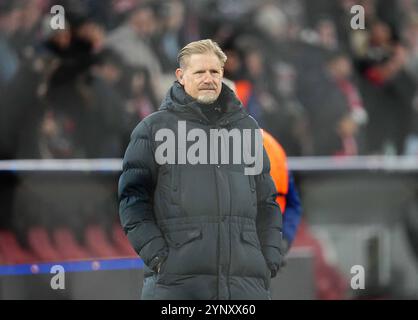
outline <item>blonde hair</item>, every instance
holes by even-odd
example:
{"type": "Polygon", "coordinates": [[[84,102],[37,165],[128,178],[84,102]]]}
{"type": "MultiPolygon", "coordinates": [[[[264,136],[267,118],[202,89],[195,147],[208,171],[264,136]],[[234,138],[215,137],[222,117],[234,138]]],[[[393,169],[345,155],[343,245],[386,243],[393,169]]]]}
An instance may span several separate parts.
{"type": "Polygon", "coordinates": [[[222,67],[223,67],[227,59],[227,57],[218,44],[210,39],[201,40],[192,42],[188,44],[179,51],[177,58],[180,68],[184,68],[186,63],[185,62],[186,58],[187,58],[194,54],[202,54],[210,52],[215,54],[219,59],[221,63],[222,67]]]}

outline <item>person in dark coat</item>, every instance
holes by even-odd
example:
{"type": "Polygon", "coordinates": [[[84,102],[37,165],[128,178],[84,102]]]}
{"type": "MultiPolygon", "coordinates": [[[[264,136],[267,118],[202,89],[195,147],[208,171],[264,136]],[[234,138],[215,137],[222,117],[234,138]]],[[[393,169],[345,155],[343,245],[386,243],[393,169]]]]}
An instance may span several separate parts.
{"type": "MultiPolygon", "coordinates": [[[[214,154],[206,154],[212,158],[210,162],[200,161],[194,164],[190,160],[183,164],[181,158],[186,150],[179,148],[180,152],[173,163],[161,164],[157,150],[165,143],[156,137],[164,130],[171,130],[181,145],[180,122],[184,120],[188,136],[200,129],[208,138],[211,129],[222,129],[228,133],[232,129],[241,132],[245,129],[255,131],[260,130],[257,122],[249,116],[232,90],[222,83],[223,67],[226,57],[217,44],[210,40],[201,40],[189,44],[180,50],[178,59],[180,66],[176,71],[177,80],[173,84],[159,110],[143,119],[133,131],[123,161],[123,171],[119,180],[120,220],[130,242],[144,262],[144,282],[141,299],[183,299],[187,300],[270,299],[270,278],[276,276],[282,260],[282,221],[280,209],[275,200],[277,193],[270,174],[270,163],[261,141],[262,169],[252,174],[247,174],[248,164],[211,161],[214,154]]],[[[232,152],[231,144],[222,140],[221,146],[232,152]]],[[[185,141],[186,148],[190,147],[192,141],[185,141]]],[[[199,148],[199,158],[206,153],[199,148]]]]}

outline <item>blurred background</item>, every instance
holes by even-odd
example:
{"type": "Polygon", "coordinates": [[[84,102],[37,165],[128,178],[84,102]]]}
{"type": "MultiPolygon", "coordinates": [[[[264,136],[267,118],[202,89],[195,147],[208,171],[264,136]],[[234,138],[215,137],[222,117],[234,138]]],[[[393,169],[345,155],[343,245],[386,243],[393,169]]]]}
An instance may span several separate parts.
{"type": "Polygon", "coordinates": [[[135,299],[139,297],[142,275],[142,264],[128,244],[118,221],[117,185],[123,154],[133,129],[139,121],[156,110],[173,81],[178,50],[191,41],[210,38],[218,42],[229,58],[225,66],[225,77],[234,82],[238,95],[250,114],[281,143],[289,157],[289,163],[302,198],[303,218],[285,268],[273,281],[273,299],[418,299],[418,1],[414,0],[148,0],[0,0],[0,299],[135,299]],[[52,290],[50,268],[58,263],[67,270],[65,290],[52,290]],[[51,6],[59,4],[65,9],[65,29],[52,30],[51,6]],[[356,14],[349,11],[355,4],[364,7],[365,29],[353,30],[350,22],[356,14]],[[365,271],[365,289],[353,289],[351,267],[361,265],[365,271]]]}

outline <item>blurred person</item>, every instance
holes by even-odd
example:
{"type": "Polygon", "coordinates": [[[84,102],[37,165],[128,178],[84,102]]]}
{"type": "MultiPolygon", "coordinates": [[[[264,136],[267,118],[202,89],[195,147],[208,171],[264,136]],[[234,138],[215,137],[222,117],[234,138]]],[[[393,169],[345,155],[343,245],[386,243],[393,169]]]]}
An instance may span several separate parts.
{"type": "Polygon", "coordinates": [[[351,66],[347,57],[343,53],[328,53],[326,66],[321,83],[320,89],[315,99],[315,109],[311,110],[310,120],[314,137],[314,142],[315,154],[320,155],[337,155],[341,156],[356,155],[360,154],[360,149],[358,137],[359,125],[364,123],[366,114],[362,106],[362,102],[359,93],[354,84],[350,82],[351,70],[351,66]]]}
{"type": "Polygon", "coordinates": [[[356,87],[356,85],[354,82],[354,73],[352,64],[350,59],[348,55],[343,52],[338,51],[334,52],[331,52],[328,58],[328,69],[330,74],[335,81],[339,88],[344,94],[347,100],[349,108],[354,113],[353,117],[357,119],[359,125],[363,125],[367,123],[367,114],[364,108],[363,102],[360,93],[356,87]]]}
{"type": "Polygon", "coordinates": [[[127,99],[122,111],[123,135],[123,146],[125,147],[128,145],[131,133],[138,123],[156,110],[157,102],[157,98],[153,90],[148,70],[144,68],[134,68],[129,70],[126,75],[127,95],[127,99]]]}
{"type": "Polygon", "coordinates": [[[2,1],[0,4],[0,18],[1,16],[0,25],[3,35],[10,39],[16,34],[21,27],[22,9],[23,2],[18,0],[14,2],[8,1],[2,1]]]}
{"type": "Polygon", "coordinates": [[[36,56],[33,61],[27,61],[23,64],[14,78],[9,85],[8,89],[3,98],[7,122],[0,128],[3,131],[1,136],[7,137],[6,148],[9,155],[13,158],[40,158],[38,141],[39,133],[39,129],[46,110],[46,105],[44,100],[49,77],[54,71],[57,66],[57,60],[50,56],[36,56]],[[20,130],[23,126],[26,130],[20,130]]]}
{"type": "Polygon", "coordinates": [[[39,157],[43,159],[57,159],[80,158],[86,157],[75,140],[75,131],[76,127],[74,121],[69,116],[64,113],[50,110],[45,113],[39,128],[38,141],[39,157]]]}
{"type": "Polygon", "coordinates": [[[97,76],[110,86],[114,86],[115,87],[122,81],[124,72],[126,69],[123,59],[118,53],[113,50],[105,48],[99,55],[98,60],[95,64],[92,69],[92,73],[97,76]]]}
{"type": "Polygon", "coordinates": [[[100,53],[104,49],[105,35],[104,30],[102,26],[99,22],[91,20],[88,16],[84,15],[69,17],[71,33],[71,41],[70,46],[68,49],[68,54],[69,54],[63,62],[69,69],[64,71],[69,75],[72,74],[76,77],[84,73],[87,73],[92,65],[96,62],[100,53]]]}
{"type": "Polygon", "coordinates": [[[296,95],[296,90],[297,72],[291,63],[279,62],[273,66],[272,71],[273,80],[270,89],[274,96],[277,104],[274,108],[265,112],[263,116],[263,123],[265,128],[277,139],[278,139],[288,155],[298,156],[299,155],[308,155],[312,154],[312,142],[310,136],[309,127],[306,110],[296,95]]]}
{"type": "Polygon", "coordinates": [[[55,55],[59,58],[65,58],[68,54],[69,49],[71,44],[72,36],[70,28],[60,29],[56,30],[52,30],[49,25],[49,19],[44,19],[42,25],[41,32],[44,48],[48,51],[55,55]]]}
{"type": "MultiPolygon", "coordinates": [[[[331,21],[334,30],[330,32],[335,33],[334,38],[338,40],[338,49],[351,52],[350,41],[350,37],[361,34],[363,30],[359,29],[354,31],[351,27],[351,22],[353,15],[350,10],[354,5],[361,4],[362,1],[356,0],[339,0],[335,1],[320,1],[327,4],[327,9],[322,9],[321,7],[307,1],[308,7],[305,7],[305,10],[310,13],[309,16],[310,19],[316,19],[316,22],[312,22],[313,25],[318,24],[318,21],[331,21]]],[[[337,49],[337,46],[333,47],[337,49]]]]}
{"type": "Polygon", "coordinates": [[[247,114],[231,89],[222,84],[223,68],[226,57],[217,44],[210,40],[202,40],[188,44],[178,54],[179,67],[176,71],[177,80],[173,85],[158,112],[147,117],[135,128],[124,158],[123,170],[119,183],[120,217],[124,229],[132,245],[144,262],[144,284],[142,294],[142,299],[270,299],[269,286],[270,278],[275,276],[281,264],[281,216],[280,209],[275,201],[277,194],[269,172],[270,168],[268,158],[264,151],[262,172],[257,175],[244,175],[244,165],[173,164],[157,165],[154,152],[158,146],[155,135],[159,129],[176,131],[180,120],[186,121],[188,130],[200,128],[207,134],[215,126],[227,129],[259,128],[257,123],[247,114]]]}
{"type": "Polygon", "coordinates": [[[264,126],[263,119],[264,121],[263,115],[276,107],[277,102],[269,89],[269,84],[272,80],[271,75],[267,70],[265,60],[260,50],[252,48],[253,49],[247,49],[244,53],[244,64],[251,84],[250,91],[248,94],[247,102],[245,105],[249,113],[259,122],[261,126],[264,126]]]}
{"type": "Polygon", "coordinates": [[[403,27],[403,22],[408,12],[404,11],[402,1],[384,0],[375,0],[371,2],[374,2],[376,14],[377,17],[383,21],[388,25],[389,25],[394,35],[395,40],[400,38],[401,30],[403,27]]]}
{"type": "Polygon", "coordinates": [[[258,85],[257,80],[262,72],[263,65],[255,61],[253,69],[249,69],[246,64],[245,55],[245,51],[236,43],[238,39],[234,37],[224,44],[223,49],[228,58],[224,67],[224,77],[229,80],[233,86],[235,93],[249,113],[253,117],[260,123],[262,121],[261,116],[261,107],[255,96],[255,86],[258,85]]]}
{"type": "MultiPolygon", "coordinates": [[[[337,77],[340,77],[339,71],[344,70],[337,60],[336,62],[333,54],[328,55],[328,62],[318,68],[315,82],[313,78],[308,81],[304,80],[299,88],[298,96],[305,108],[310,132],[312,136],[313,154],[316,155],[328,156],[347,153],[348,149],[344,151],[344,141],[340,127],[343,120],[350,115],[350,110],[347,99],[344,94],[338,86],[337,77]]],[[[357,142],[350,149],[349,153],[357,153],[357,142]]],[[[354,122],[349,116],[348,121],[354,122]]],[[[356,140],[348,139],[352,142],[356,142],[356,140]]],[[[325,53],[322,59],[326,59],[325,53]]],[[[300,78],[305,76],[301,73],[300,78]]],[[[344,130],[344,134],[349,133],[344,130]]],[[[350,135],[351,139],[354,136],[350,135]]]]}
{"type": "Polygon", "coordinates": [[[183,1],[179,0],[175,0],[164,3],[161,9],[162,13],[160,13],[162,25],[154,46],[162,66],[163,73],[171,72],[176,69],[177,63],[177,53],[189,39],[187,39],[187,29],[185,29],[187,20],[186,12],[186,8],[183,1]]]}
{"type": "Polygon", "coordinates": [[[0,3],[0,91],[13,77],[16,73],[19,65],[19,54],[17,49],[13,44],[13,37],[19,28],[20,26],[20,18],[22,13],[20,7],[14,5],[10,2],[5,1],[0,3]]]}
{"type": "Polygon", "coordinates": [[[341,119],[338,125],[337,132],[341,140],[341,150],[336,153],[339,155],[357,155],[361,153],[363,148],[363,132],[368,121],[368,115],[365,110],[360,92],[352,79],[352,75],[353,71],[351,62],[348,56],[341,52],[331,53],[328,64],[328,71],[337,87],[343,96],[348,108],[346,115],[341,119]]]}
{"type": "MultiPolygon", "coordinates": [[[[113,90],[105,85],[101,86],[96,79],[91,79],[91,75],[85,75],[67,87],[56,87],[49,84],[46,99],[49,108],[52,112],[53,119],[62,129],[52,132],[66,135],[71,139],[75,152],[71,152],[68,158],[114,158],[120,156],[122,147],[120,134],[121,120],[118,108],[118,104],[120,101],[115,98],[113,90]]],[[[57,141],[64,141],[64,139],[56,140],[57,141]]],[[[54,80],[54,74],[51,79],[54,80]]]]}
{"type": "Polygon", "coordinates": [[[142,1],[140,0],[101,0],[99,1],[82,1],[86,3],[89,18],[90,18],[94,21],[99,21],[107,32],[116,28],[125,20],[127,15],[142,1]]]}
{"type": "MultiPolygon", "coordinates": [[[[373,23],[377,19],[376,4],[376,0],[363,0],[358,3],[353,3],[349,0],[342,0],[344,9],[349,11],[352,6],[357,4],[361,5],[364,9],[364,20],[366,28],[364,29],[354,30],[350,28],[347,33],[348,33],[349,44],[350,46],[350,51],[354,57],[363,57],[367,55],[369,39],[370,38],[369,25],[373,23]]],[[[347,21],[350,22],[350,20],[347,21]]]]}
{"type": "Polygon", "coordinates": [[[287,22],[287,17],[280,8],[273,3],[268,2],[261,6],[256,12],[254,16],[254,23],[256,27],[268,36],[274,42],[281,41],[286,38],[287,22]]]}
{"type": "Polygon", "coordinates": [[[279,78],[286,77],[286,73],[294,75],[289,77],[307,79],[314,74],[305,66],[309,64],[318,66],[316,57],[303,44],[300,40],[300,35],[302,28],[303,19],[297,4],[292,7],[288,4],[282,7],[281,3],[267,2],[259,6],[252,16],[255,26],[254,31],[250,31],[246,41],[245,62],[248,72],[253,81],[258,78],[256,89],[261,111],[257,118],[260,122],[275,138],[279,140],[290,155],[312,153],[311,148],[305,132],[307,128],[303,113],[303,104],[298,101],[295,88],[294,93],[285,94],[286,88],[294,87],[295,80],[279,78]],[[300,13],[296,15],[291,10],[295,10],[300,13]],[[299,77],[300,71],[303,76],[299,77]],[[280,89],[284,89],[282,94],[280,89]]]}
{"type": "Polygon", "coordinates": [[[160,25],[152,42],[154,51],[155,51],[161,64],[163,73],[171,73],[177,68],[177,52],[187,43],[196,40],[200,38],[198,22],[198,18],[193,10],[193,5],[187,0],[173,0],[160,3],[156,10],[156,14],[160,25]]]}
{"type": "Polygon", "coordinates": [[[234,80],[237,94],[248,111],[255,119],[277,139],[279,139],[289,154],[294,155],[306,154],[310,152],[309,139],[307,135],[307,127],[303,108],[296,96],[296,71],[292,64],[285,58],[275,57],[273,61],[266,57],[257,44],[251,43],[253,38],[240,35],[226,49],[230,54],[225,69],[225,73],[228,79],[234,80]]]}
{"type": "MultiPolygon", "coordinates": [[[[232,39],[226,43],[223,48],[225,53],[228,57],[228,59],[224,67],[224,78],[231,82],[229,85],[234,91],[241,102],[248,112],[259,124],[263,119],[260,117],[262,112],[260,103],[257,99],[256,93],[257,79],[252,79],[246,65],[245,56],[245,50],[243,50],[235,43],[236,39],[232,39]]],[[[257,74],[256,78],[258,77],[258,61],[256,61],[254,68],[250,70],[257,74]]]]}
{"type": "MultiPolygon", "coordinates": [[[[263,57],[267,65],[279,62],[290,62],[297,52],[301,52],[297,47],[298,37],[298,33],[301,27],[296,20],[291,20],[279,5],[273,2],[265,2],[256,9],[251,16],[251,20],[254,24],[254,28],[250,28],[244,29],[249,38],[253,40],[252,46],[256,48],[262,48],[263,57]]],[[[247,46],[251,46],[251,44],[247,44],[247,46]]]]}
{"type": "Polygon", "coordinates": [[[100,146],[97,150],[96,156],[105,158],[110,157],[120,157],[123,153],[125,147],[124,142],[124,133],[127,129],[124,122],[123,110],[128,98],[128,93],[126,87],[129,86],[126,74],[128,70],[121,56],[116,52],[110,49],[105,48],[99,55],[98,60],[92,68],[87,81],[86,91],[90,97],[91,101],[91,111],[96,125],[97,141],[100,146]]]}
{"type": "Polygon", "coordinates": [[[213,13],[218,15],[220,20],[224,20],[231,22],[237,21],[244,18],[250,12],[259,6],[258,2],[254,2],[249,0],[241,0],[238,5],[238,1],[220,0],[215,0],[213,6],[214,4],[215,9],[213,13]]]}
{"type": "Polygon", "coordinates": [[[153,49],[153,37],[155,37],[159,27],[159,25],[154,8],[149,5],[144,4],[133,10],[126,22],[109,34],[106,40],[106,46],[113,49],[120,54],[128,65],[134,67],[143,67],[147,68],[155,91],[160,95],[163,85],[163,77],[161,64],[156,53],[153,49]]]}
{"type": "Polygon", "coordinates": [[[258,1],[244,0],[237,1],[223,0],[199,1],[192,1],[188,0],[187,5],[192,9],[191,11],[199,17],[197,22],[199,31],[201,32],[202,37],[212,37],[220,43],[220,44],[231,35],[232,30],[234,26],[242,24],[248,17],[253,12],[262,4],[258,1]]]}
{"type": "Polygon", "coordinates": [[[318,39],[320,46],[328,50],[334,50],[338,49],[339,44],[338,41],[336,29],[334,22],[330,19],[322,18],[324,19],[319,20],[317,24],[316,28],[318,35],[318,39]]]}
{"type": "MultiPolygon", "coordinates": [[[[157,99],[152,87],[147,69],[139,67],[132,68],[128,68],[125,64],[122,57],[116,52],[110,49],[104,49],[100,56],[100,60],[95,66],[92,71],[93,79],[93,85],[97,102],[99,112],[97,116],[104,119],[105,128],[102,131],[112,135],[114,140],[118,136],[120,147],[125,148],[129,142],[130,134],[137,124],[144,118],[156,110],[157,103],[157,99]]],[[[122,155],[123,150],[120,150],[117,156],[118,157],[122,155]]]]}
{"type": "MultiPolygon", "coordinates": [[[[408,51],[408,60],[406,64],[406,70],[414,79],[416,84],[418,81],[418,15],[412,15],[411,19],[406,25],[404,30],[403,37],[406,43],[406,47],[408,51]]],[[[412,103],[413,107],[411,125],[411,130],[405,141],[405,154],[410,155],[418,155],[418,92],[416,92],[412,103]]]]}
{"type": "Polygon", "coordinates": [[[271,175],[275,185],[278,195],[275,201],[278,203],[283,214],[283,253],[285,254],[289,251],[295,237],[302,213],[301,203],[299,194],[297,190],[293,175],[288,169],[286,152],[277,140],[265,130],[263,130],[263,143],[270,161],[271,169],[271,175]]]}
{"type": "Polygon", "coordinates": [[[390,27],[385,23],[376,19],[370,26],[370,38],[366,56],[358,60],[357,65],[363,79],[361,86],[366,108],[369,114],[368,137],[368,148],[370,153],[383,153],[389,146],[393,146],[397,154],[401,154],[404,152],[405,140],[411,129],[412,101],[416,90],[414,81],[405,69],[407,58],[407,52],[405,46],[395,39],[390,27]]]}
{"type": "MultiPolygon", "coordinates": [[[[244,29],[246,34],[249,36],[248,38],[253,40],[252,46],[256,48],[263,48],[263,57],[266,61],[267,65],[279,62],[285,62],[290,63],[295,55],[301,51],[298,47],[298,33],[301,28],[297,20],[291,20],[279,4],[269,1],[260,5],[257,9],[251,16],[251,20],[254,24],[254,28],[250,28],[244,29]]],[[[249,43],[247,46],[251,46],[249,43]]]]}
{"type": "MultiPolygon", "coordinates": [[[[405,42],[406,48],[408,53],[405,68],[408,73],[413,79],[415,84],[418,84],[418,14],[414,14],[410,13],[410,17],[404,29],[402,35],[405,42]]],[[[418,155],[418,92],[415,92],[412,105],[413,105],[412,117],[411,122],[411,129],[409,134],[406,138],[405,145],[405,154],[410,155],[418,155]]]]}
{"type": "Polygon", "coordinates": [[[150,87],[150,77],[146,69],[138,68],[133,70],[130,80],[130,93],[131,91],[130,100],[131,104],[140,119],[137,123],[155,111],[154,107],[156,99],[150,87]]]}
{"type": "Polygon", "coordinates": [[[98,55],[103,47],[104,36],[102,27],[96,22],[91,20],[81,13],[76,15],[70,13],[66,15],[66,28],[54,30],[50,28],[50,17],[44,18],[41,31],[42,37],[42,47],[38,50],[44,49],[48,54],[52,54],[58,58],[60,63],[56,70],[51,83],[51,87],[65,89],[66,86],[71,87],[78,81],[77,79],[88,73],[90,69],[98,59],[98,55]]]}
{"type": "Polygon", "coordinates": [[[95,21],[87,20],[77,28],[76,35],[79,39],[90,43],[91,49],[93,53],[99,53],[103,49],[105,41],[105,33],[103,27],[95,21]]]}
{"type": "MultiPolygon", "coordinates": [[[[102,26],[98,23],[89,19],[81,7],[80,11],[74,9],[67,15],[66,30],[50,30],[47,18],[44,27],[44,43],[48,53],[56,57],[58,62],[57,66],[49,77],[47,94],[45,98],[54,118],[65,119],[64,123],[72,122],[71,126],[73,131],[71,135],[75,141],[76,149],[81,151],[75,153],[81,156],[90,158],[101,157],[118,157],[122,152],[117,128],[121,125],[118,116],[117,99],[112,99],[114,92],[104,89],[94,76],[92,70],[99,61],[104,43],[104,31],[102,26]],[[100,139],[104,134],[106,139],[100,139]],[[115,106],[110,104],[115,102],[115,106]]],[[[62,123],[57,119],[58,123],[62,123]]]]}
{"type": "MultiPolygon", "coordinates": [[[[297,190],[293,175],[288,168],[287,155],[281,144],[267,131],[263,128],[262,132],[263,136],[263,145],[269,158],[271,168],[270,173],[277,191],[276,201],[280,207],[283,217],[283,237],[282,241],[283,245],[283,253],[285,254],[289,251],[295,237],[302,213],[301,203],[299,194],[297,190]]],[[[224,79],[224,84],[228,85],[237,95],[238,98],[242,101],[241,93],[235,83],[229,79],[224,79]]],[[[285,264],[284,259],[281,263],[285,264]]]]}
{"type": "Polygon", "coordinates": [[[316,17],[317,21],[312,29],[308,28],[302,30],[300,38],[302,42],[306,44],[306,48],[304,48],[307,52],[302,55],[303,59],[314,59],[311,63],[321,68],[324,64],[326,60],[326,53],[328,52],[335,51],[340,49],[340,41],[338,38],[337,28],[335,23],[331,17],[327,16],[321,15],[322,16],[316,17]]]}
{"type": "Polygon", "coordinates": [[[280,7],[288,18],[288,22],[292,25],[292,28],[295,27],[299,28],[306,24],[306,18],[307,14],[304,1],[302,0],[280,0],[280,7]]]}
{"type": "Polygon", "coordinates": [[[234,44],[228,43],[223,46],[223,50],[228,57],[228,59],[224,67],[224,76],[228,79],[234,81],[239,81],[249,77],[246,73],[244,62],[244,55],[242,51],[234,44]]]}
{"type": "Polygon", "coordinates": [[[43,0],[30,0],[22,2],[21,8],[21,20],[19,29],[16,32],[14,43],[18,50],[21,57],[29,58],[27,57],[32,53],[32,48],[36,45],[39,40],[39,33],[42,23],[43,10],[46,9],[47,3],[43,0]]]}
{"type": "Polygon", "coordinates": [[[418,81],[418,15],[416,16],[412,16],[405,26],[403,30],[403,40],[405,41],[405,45],[408,52],[407,59],[405,67],[409,74],[413,76],[415,81],[418,81]]]}

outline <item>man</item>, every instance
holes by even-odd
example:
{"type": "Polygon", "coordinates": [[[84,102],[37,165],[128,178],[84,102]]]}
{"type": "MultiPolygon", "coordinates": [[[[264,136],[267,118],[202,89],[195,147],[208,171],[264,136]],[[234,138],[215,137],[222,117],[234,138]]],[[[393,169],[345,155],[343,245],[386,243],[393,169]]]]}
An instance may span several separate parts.
{"type": "MultiPolygon", "coordinates": [[[[123,161],[123,172],[119,181],[120,215],[122,225],[132,245],[144,262],[144,283],[142,299],[270,299],[270,278],[275,276],[281,263],[281,231],[282,223],[280,209],[275,200],[277,194],[269,172],[270,164],[261,142],[262,165],[261,171],[249,175],[247,162],[218,162],[218,147],[207,154],[211,161],[191,162],[189,136],[202,131],[208,138],[214,129],[234,130],[241,133],[249,129],[256,133],[259,128],[255,120],[248,115],[231,89],[222,84],[224,62],[228,59],[217,44],[210,40],[203,40],[189,43],[178,54],[179,67],[176,71],[177,81],[173,84],[159,110],[144,119],[134,130],[123,161]],[[161,164],[159,150],[171,140],[169,134],[163,142],[160,134],[173,131],[178,144],[175,161],[161,164]],[[179,127],[186,122],[187,142],[185,133],[180,132],[179,127]],[[184,163],[185,154],[188,161],[184,163]]],[[[229,143],[221,138],[220,150],[234,151],[229,143]]],[[[199,148],[199,157],[206,154],[206,149],[199,148]]],[[[166,157],[171,158],[171,151],[167,148],[166,157]]]]}

